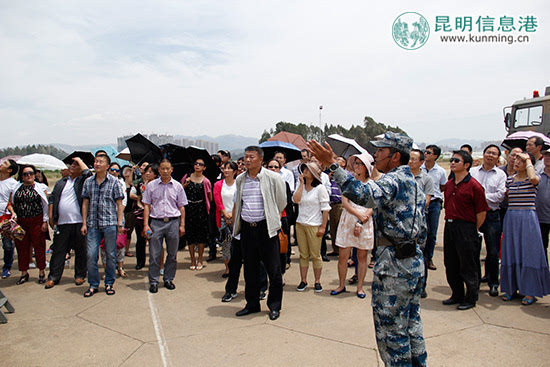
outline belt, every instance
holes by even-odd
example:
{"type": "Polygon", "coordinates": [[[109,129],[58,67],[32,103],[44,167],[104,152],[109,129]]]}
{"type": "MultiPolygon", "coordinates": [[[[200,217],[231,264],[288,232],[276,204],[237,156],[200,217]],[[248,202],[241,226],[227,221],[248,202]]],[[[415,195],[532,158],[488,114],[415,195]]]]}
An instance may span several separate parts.
{"type": "Polygon", "coordinates": [[[167,222],[178,219],[181,217],[177,216],[179,217],[174,217],[158,218],[151,218],[152,220],[156,220],[160,221],[167,222]]]}
{"type": "Polygon", "coordinates": [[[475,224],[475,222],[472,222],[459,219],[447,219],[446,222],[449,223],[464,223],[475,224]]]}
{"type": "Polygon", "coordinates": [[[264,220],[257,222],[250,222],[242,221],[243,226],[244,225],[247,225],[252,228],[259,227],[257,226],[262,225],[266,223],[266,222],[265,218],[264,220]]]}
{"type": "Polygon", "coordinates": [[[196,201],[188,200],[188,203],[196,204],[197,203],[201,203],[205,200],[198,200],[196,201]]]}

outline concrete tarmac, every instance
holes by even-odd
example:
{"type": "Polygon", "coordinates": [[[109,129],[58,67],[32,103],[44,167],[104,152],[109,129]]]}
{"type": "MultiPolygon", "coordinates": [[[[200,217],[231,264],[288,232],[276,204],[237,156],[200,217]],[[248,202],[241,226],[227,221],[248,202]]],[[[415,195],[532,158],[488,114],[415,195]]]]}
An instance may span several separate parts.
{"type": "MultiPolygon", "coordinates": [[[[0,280],[0,287],[15,308],[15,313],[8,314],[8,324],[0,324],[0,366],[160,366],[382,366],[376,346],[370,297],[372,270],[368,269],[365,287],[367,298],[361,300],[355,295],[356,286],[347,286],[347,292],[333,297],[329,292],[338,286],[337,264],[336,257],[324,265],[322,279],[323,293],[313,292],[313,275],[310,267],[309,288],[304,292],[295,291],[300,279],[297,249],[290,268],[286,273],[282,312],[278,320],[270,322],[264,300],[262,313],[236,318],[235,313],[244,307],[244,282],[241,277],[237,298],[229,303],[221,303],[225,282],[221,277],[224,266],[221,260],[215,260],[200,271],[189,270],[190,258],[186,249],[178,254],[178,272],[174,282],[177,288],[171,291],[160,286],[157,294],[148,293],[147,268],[134,271],[135,257],[125,257],[125,268],[130,277],[116,280],[114,296],[107,296],[102,285],[99,292],[90,298],[83,298],[87,285],[77,286],[73,283],[74,267],[66,268],[60,284],[48,290],[37,283],[38,269],[30,269],[30,282],[19,286],[15,284],[19,276],[16,260],[11,278],[0,280]]],[[[454,306],[445,306],[440,302],[451,295],[445,279],[440,232],[434,258],[438,270],[429,273],[428,298],[422,300],[422,317],[430,366],[507,366],[525,364],[532,366],[548,366],[550,354],[550,297],[546,297],[530,306],[522,306],[520,298],[506,303],[499,297],[489,297],[487,284],[482,285],[476,308],[458,312],[454,306]]],[[[347,278],[353,275],[350,267],[347,278]]]]}

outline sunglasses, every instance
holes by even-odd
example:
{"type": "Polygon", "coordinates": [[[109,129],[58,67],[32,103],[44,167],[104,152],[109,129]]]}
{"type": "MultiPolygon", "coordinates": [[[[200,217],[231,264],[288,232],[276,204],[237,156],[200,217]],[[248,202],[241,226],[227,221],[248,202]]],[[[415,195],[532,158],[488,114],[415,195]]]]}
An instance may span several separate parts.
{"type": "Polygon", "coordinates": [[[268,169],[279,169],[279,166],[268,166],[268,169]]]}
{"type": "Polygon", "coordinates": [[[434,154],[430,151],[425,151],[424,153],[425,155],[429,155],[434,154]]]}
{"type": "Polygon", "coordinates": [[[458,163],[462,162],[460,159],[456,158],[451,158],[450,161],[450,163],[458,163]]]}
{"type": "Polygon", "coordinates": [[[120,172],[120,169],[112,168],[110,168],[110,171],[113,172],[120,172]]]}
{"type": "Polygon", "coordinates": [[[194,165],[202,166],[206,166],[205,165],[204,163],[196,162],[195,161],[194,165]]]}
{"type": "Polygon", "coordinates": [[[36,174],[33,172],[23,172],[22,175],[25,176],[32,176],[36,174]]]}

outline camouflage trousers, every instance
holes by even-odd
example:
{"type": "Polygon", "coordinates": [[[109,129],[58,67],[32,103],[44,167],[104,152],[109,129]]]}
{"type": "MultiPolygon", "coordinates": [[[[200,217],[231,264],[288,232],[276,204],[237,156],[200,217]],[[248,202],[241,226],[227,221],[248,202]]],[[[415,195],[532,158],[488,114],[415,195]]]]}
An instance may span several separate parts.
{"type": "Polygon", "coordinates": [[[423,278],[405,278],[375,275],[372,286],[372,304],[377,344],[381,358],[386,366],[427,366],[427,356],[420,313],[420,300],[423,278]]]}

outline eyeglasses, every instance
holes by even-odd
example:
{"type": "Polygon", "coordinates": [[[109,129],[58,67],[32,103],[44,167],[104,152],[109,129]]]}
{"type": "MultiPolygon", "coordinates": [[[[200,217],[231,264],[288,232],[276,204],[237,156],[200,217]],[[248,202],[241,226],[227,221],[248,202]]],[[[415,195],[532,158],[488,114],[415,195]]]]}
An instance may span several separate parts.
{"type": "Polygon", "coordinates": [[[279,169],[279,166],[268,166],[268,169],[279,169]]]}
{"type": "Polygon", "coordinates": [[[36,174],[33,172],[23,172],[22,175],[25,176],[32,176],[36,174]]]}
{"type": "Polygon", "coordinates": [[[483,154],[485,154],[493,156],[498,156],[500,155],[496,152],[491,151],[487,151],[483,154]]]}
{"type": "Polygon", "coordinates": [[[120,169],[114,168],[110,168],[110,171],[113,172],[120,172],[120,169]]]}
{"type": "Polygon", "coordinates": [[[450,161],[450,163],[458,163],[462,162],[460,159],[456,158],[451,158],[450,161]]]}
{"type": "Polygon", "coordinates": [[[194,163],[195,167],[196,165],[201,166],[205,166],[205,164],[204,163],[196,162],[194,163]]]}
{"type": "Polygon", "coordinates": [[[364,165],[362,166],[366,165],[361,161],[354,161],[354,165],[364,165]]]}

